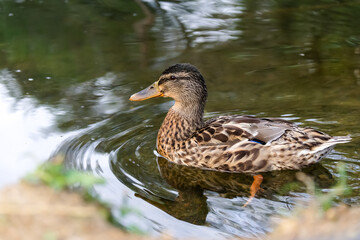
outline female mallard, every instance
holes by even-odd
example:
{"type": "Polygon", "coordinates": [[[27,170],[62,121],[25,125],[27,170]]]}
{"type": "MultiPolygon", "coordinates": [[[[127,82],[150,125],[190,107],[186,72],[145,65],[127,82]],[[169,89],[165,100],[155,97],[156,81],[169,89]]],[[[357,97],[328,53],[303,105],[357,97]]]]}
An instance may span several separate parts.
{"type": "Polygon", "coordinates": [[[166,116],[158,133],[157,140],[157,147],[159,154],[171,161],[179,164],[201,168],[224,171],[253,173],[287,169],[297,169],[317,162],[330,152],[335,144],[348,142],[351,138],[345,136],[333,137],[311,128],[305,128],[299,127],[290,122],[284,120],[271,118],[257,118],[250,116],[222,116],[203,122],[203,113],[207,95],[207,91],[204,79],[196,67],[190,64],[175,64],[164,71],[156,82],[147,88],[131,96],[130,101],[139,101],[160,96],[173,98],[176,102],[170,109],[166,116]]]}

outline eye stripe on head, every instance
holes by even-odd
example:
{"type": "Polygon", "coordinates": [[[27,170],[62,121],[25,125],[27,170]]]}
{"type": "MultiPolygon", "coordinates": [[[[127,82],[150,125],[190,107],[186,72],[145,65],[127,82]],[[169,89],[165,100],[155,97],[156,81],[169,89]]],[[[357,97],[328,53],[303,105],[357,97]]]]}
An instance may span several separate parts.
{"type": "Polygon", "coordinates": [[[162,77],[164,78],[161,78],[158,82],[158,86],[170,80],[170,78],[162,77]]]}
{"type": "Polygon", "coordinates": [[[168,81],[181,80],[189,80],[192,78],[190,77],[189,77],[188,73],[184,72],[181,72],[173,74],[168,74],[161,76],[159,82],[158,80],[158,85],[160,85],[168,81]]]}

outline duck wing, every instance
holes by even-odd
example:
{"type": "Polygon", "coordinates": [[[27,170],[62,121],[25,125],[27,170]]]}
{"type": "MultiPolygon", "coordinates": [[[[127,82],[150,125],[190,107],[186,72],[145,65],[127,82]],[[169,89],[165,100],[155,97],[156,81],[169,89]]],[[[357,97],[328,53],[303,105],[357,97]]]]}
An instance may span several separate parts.
{"type": "Polygon", "coordinates": [[[186,144],[186,148],[180,150],[174,153],[173,159],[176,163],[198,167],[218,170],[223,171],[246,172],[263,172],[275,170],[294,169],[299,169],[304,166],[320,161],[325,156],[329,153],[335,144],[348,142],[352,139],[348,136],[331,137],[331,136],[312,128],[305,128],[299,127],[292,123],[281,119],[267,118],[257,118],[249,116],[223,116],[207,121],[202,128],[195,132],[186,144]]]}
{"type": "Polygon", "coordinates": [[[288,130],[293,130],[295,126],[293,123],[280,119],[262,118],[257,118],[250,116],[242,116],[236,115],[234,116],[223,116],[207,121],[202,129],[201,129],[192,135],[200,145],[212,145],[216,144],[227,145],[232,145],[238,142],[245,141],[253,141],[264,145],[280,138],[288,130]]]}

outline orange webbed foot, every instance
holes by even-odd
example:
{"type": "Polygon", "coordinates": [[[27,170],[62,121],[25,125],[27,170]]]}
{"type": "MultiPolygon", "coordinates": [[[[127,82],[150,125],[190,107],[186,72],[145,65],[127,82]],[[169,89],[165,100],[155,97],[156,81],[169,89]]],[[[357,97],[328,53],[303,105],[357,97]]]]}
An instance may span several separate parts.
{"type": "Polygon", "coordinates": [[[250,188],[250,197],[247,201],[243,206],[244,207],[246,207],[253,199],[260,188],[260,186],[263,180],[263,176],[259,174],[254,176],[253,175],[254,180],[250,188]]]}

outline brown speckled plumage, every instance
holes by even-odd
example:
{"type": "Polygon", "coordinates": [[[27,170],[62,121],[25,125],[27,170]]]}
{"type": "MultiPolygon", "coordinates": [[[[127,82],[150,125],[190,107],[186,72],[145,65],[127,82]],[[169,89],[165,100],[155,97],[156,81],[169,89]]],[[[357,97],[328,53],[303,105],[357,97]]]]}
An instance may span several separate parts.
{"type": "Polygon", "coordinates": [[[203,114],[207,93],[205,82],[199,71],[193,66],[189,64],[176,64],[164,71],[159,80],[148,88],[132,96],[130,100],[138,101],[158,96],[172,97],[176,103],[171,107],[160,128],[157,139],[157,146],[158,152],[169,160],[178,164],[221,171],[242,172],[252,173],[288,169],[298,169],[302,167],[319,161],[331,151],[335,144],[348,142],[350,137],[332,137],[315,129],[299,127],[292,123],[281,119],[263,118],[257,118],[250,116],[221,116],[203,123],[203,114]]]}

